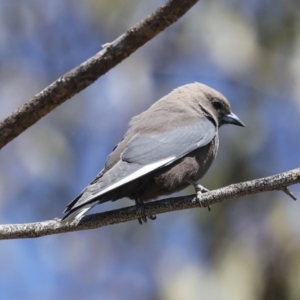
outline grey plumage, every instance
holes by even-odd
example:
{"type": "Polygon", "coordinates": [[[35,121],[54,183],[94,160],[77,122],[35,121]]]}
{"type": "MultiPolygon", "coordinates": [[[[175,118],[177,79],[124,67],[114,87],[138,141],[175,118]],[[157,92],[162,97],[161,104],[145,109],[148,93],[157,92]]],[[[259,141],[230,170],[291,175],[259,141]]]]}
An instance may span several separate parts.
{"type": "Polygon", "coordinates": [[[108,157],[104,168],[90,185],[84,189],[82,193],[67,206],[63,220],[73,219],[77,223],[87,211],[95,205],[108,201],[114,201],[124,197],[129,197],[139,203],[155,199],[163,195],[167,195],[179,191],[186,187],[193,181],[197,181],[207,172],[217,153],[219,143],[218,134],[218,128],[222,125],[227,123],[244,126],[237,116],[231,112],[230,104],[222,94],[204,84],[194,83],[179,87],[155,103],[147,110],[132,119],[127,132],[124,137],[108,157]]]}

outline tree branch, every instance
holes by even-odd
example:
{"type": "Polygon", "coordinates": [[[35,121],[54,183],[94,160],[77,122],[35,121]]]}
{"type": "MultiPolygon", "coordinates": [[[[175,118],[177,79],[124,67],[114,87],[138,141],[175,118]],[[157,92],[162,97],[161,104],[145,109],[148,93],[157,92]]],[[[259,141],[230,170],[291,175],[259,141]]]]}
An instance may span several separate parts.
{"type": "MultiPolygon", "coordinates": [[[[28,238],[39,237],[54,234],[68,232],[98,228],[114,224],[130,221],[139,218],[143,216],[143,212],[141,207],[133,206],[87,216],[83,218],[77,226],[65,224],[60,224],[59,219],[41,222],[24,224],[0,225],[0,239],[7,239],[28,238]]],[[[263,178],[230,185],[207,193],[203,194],[203,199],[202,206],[205,207],[228,200],[238,198],[246,195],[255,194],[268,191],[277,190],[281,190],[288,194],[292,198],[294,197],[286,187],[300,182],[300,167],[283,173],[263,178]]],[[[187,196],[172,198],[151,202],[144,205],[144,212],[147,216],[161,214],[167,212],[186,209],[199,207],[199,203],[195,201],[195,194],[187,196]]]]}
{"type": "Polygon", "coordinates": [[[143,45],[169,26],[175,22],[191,8],[199,0],[169,0],[167,3],[159,8],[154,12],[111,43],[105,44],[104,49],[80,65],[64,75],[50,85],[14,112],[0,123],[0,149],[24,131],[58,106],[93,83],[100,77],[126,58],[143,45]]]}

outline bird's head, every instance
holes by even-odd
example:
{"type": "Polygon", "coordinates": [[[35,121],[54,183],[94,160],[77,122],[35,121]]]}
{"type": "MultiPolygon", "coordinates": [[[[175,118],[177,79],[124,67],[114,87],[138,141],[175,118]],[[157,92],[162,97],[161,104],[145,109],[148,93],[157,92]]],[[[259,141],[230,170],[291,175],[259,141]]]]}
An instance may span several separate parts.
{"type": "Polygon", "coordinates": [[[244,123],[231,111],[231,108],[229,103],[226,98],[222,97],[223,98],[216,98],[218,97],[214,98],[209,99],[209,100],[218,120],[218,125],[219,127],[225,124],[231,124],[245,127],[244,123]]]}
{"type": "Polygon", "coordinates": [[[198,84],[201,86],[202,94],[201,100],[199,104],[204,112],[214,119],[217,123],[218,127],[219,127],[225,124],[231,124],[245,127],[244,123],[232,112],[230,104],[226,98],[219,92],[203,84],[198,84]]]}

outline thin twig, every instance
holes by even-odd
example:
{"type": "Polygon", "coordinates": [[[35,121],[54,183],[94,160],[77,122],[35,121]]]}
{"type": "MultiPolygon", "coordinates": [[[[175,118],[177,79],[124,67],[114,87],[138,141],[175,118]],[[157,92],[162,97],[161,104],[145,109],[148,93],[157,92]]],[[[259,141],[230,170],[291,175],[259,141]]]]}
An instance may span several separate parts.
{"type": "Polygon", "coordinates": [[[296,201],[297,199],[294,195],[287,187],[283,187],[281,190],[290,197],[294,200],[296,201]]]}
{"type": "MultiPolygon", "coordinates": [[[[194,201],[195,195],[172,198],[146,203],[142,211],[141,207],[133,206],[92,215],[84,217],[78,225],[61,225],[58,219],[36,223],[20,224],[4,225],[0,226],[0,239],[7,239],[28,238],[39,237],[53,234],[69,232],[82,230],[93,229],[137,219],[143,216],[143,212],[148,216],[160,214],[167,212],[192,208],[199,207],[199,203],[194,201]]],[[[207,207],[214,204],[252,194],[275,190],[284,190],[289,186],[300,182],[300,168],[289,171],[268,177],[234,184],[203,194],[203,207],[207,207]]]]}
{"type": "Polygon", "coordinates": [[[0,123],[0,149],[51,111],[61,104],[93,83],[101,76],[107,72],[130,55],[143,45],[176,21],[190,9],[199,0],[169,0],[167,3],[123,34],[113,42],[108,44],[98,53],[54,82],[14,112],[0,123]]]}

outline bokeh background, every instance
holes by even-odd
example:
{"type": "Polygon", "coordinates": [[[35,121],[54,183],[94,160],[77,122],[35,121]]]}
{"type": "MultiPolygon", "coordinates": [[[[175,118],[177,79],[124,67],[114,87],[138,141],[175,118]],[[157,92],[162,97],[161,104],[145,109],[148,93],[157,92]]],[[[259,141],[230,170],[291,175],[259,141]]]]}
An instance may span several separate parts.
{"type": "MultiPolygon", "coordinates": [[[[225,94],[232,104],[233,110],[246,124],[246,128],[227,126],[220,129],[220,150],[215,163],[201,183],[210,190],[237,182],[274,174],[298,167],[300,162],[300,7],[299,1],[202,0],[179,21],[147,44],[84,91],[55,110],[0,151],[0,223],[35,222],[60,217],[64,208],[95,176],[102,169],[107,156],[126,131],[128,121],[177,86],[196,81],[210,85],[225,94]]],[[[294,202],[282,192],[270,192],[214,205],[210,213],[205,209],[196,209],[159,215],[156,221],[141,226],[135,221],[90,231],[63,234],[34,239],[0,241],[0,299],[159,299],[163,300],[196,299],[250,299],[300,299],[300,202],[294,202]]],[[[164,2],[156,0],[75,0],[26,0],[1,0],[0,5],[0,113],[1,120],[60,76],[99,51],[102,44],[113,40],[164,2]]],[[[113,203],[106,203],[92,212],[113,209],[133,204],[126,199],[113,203]]],[[[300,185],[290,188],[300,199],[300,185]]],[[[190,187],[181,194],[195,193],[190,187]]]]}

